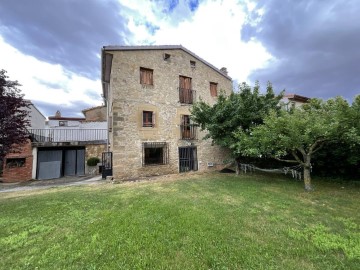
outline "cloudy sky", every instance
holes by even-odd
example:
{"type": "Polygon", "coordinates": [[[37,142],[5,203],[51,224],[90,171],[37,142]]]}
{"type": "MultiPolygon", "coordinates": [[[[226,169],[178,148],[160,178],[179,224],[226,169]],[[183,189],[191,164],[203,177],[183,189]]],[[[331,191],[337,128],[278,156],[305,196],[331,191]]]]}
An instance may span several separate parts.
{"type": "Polygon", "coordinates": [[[220,69],[224,65],[235,82],[247,82],[251,84],[258,79],[263,86],[268,81],[272,82],[277,92],[285,88],[288,93],[295,93],[310,97],[329,98],[340,95],[351,101],[354,96],[360,93],[360,0],[167,0],[0,0],[0,68],[8,71],[10,79],[20,81],[22,92],[47,116],[54,115],[56,110],[61,110],[63,116],[80,116],[83,109],[102,104],[100,76],[100,48],[105,45],[182,45],[220,69]]]}

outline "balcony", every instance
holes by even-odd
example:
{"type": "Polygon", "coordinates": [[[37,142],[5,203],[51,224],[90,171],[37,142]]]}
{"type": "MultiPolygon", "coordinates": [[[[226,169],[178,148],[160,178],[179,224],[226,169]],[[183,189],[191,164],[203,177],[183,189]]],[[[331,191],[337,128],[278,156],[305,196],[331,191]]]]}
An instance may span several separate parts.
{"type": "Polygon", "coordinates": [[[193,104],[195,100],[195,97],[196,91],[191,89],[179,88],[179,99],[180,103],[185,104],[193,104]]]}
{"type": "Polygon", "coordinates": [[[47,143],[51,144],[58,143],[72,143],[76,142],[78,143],[85,144],[91,142],[106,142],[107,138],[107,129],[71,129],[29,129],[28,131],[33,143],[47,144],[47,143]]]}
{"type": "Polygon", "coordinates": [[[190,124],[186,125],[180,125],[180,131],[181,139],[184,140],[196,140],[197,138],[197,128],[198,126],[193,124],[190,124]]]}

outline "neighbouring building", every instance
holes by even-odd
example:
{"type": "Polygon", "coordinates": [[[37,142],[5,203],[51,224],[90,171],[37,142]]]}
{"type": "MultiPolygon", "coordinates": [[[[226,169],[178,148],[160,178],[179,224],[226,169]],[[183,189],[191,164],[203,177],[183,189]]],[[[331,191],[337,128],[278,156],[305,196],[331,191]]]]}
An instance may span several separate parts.
{"type": "Polygon", "coordinates": [[[232,80],[227,74],[226,68],[218,69],[192,52],[182,46],[105,46],[102,50],[102,78],[103,96],[107,106],[109,138],[110,149],[113,153],[113,176],[117,179],[127,179],[142,176],[158,175],[191,171],[203,171],[212,170],[223,165],[225,160],[230,159],[228,150],[212,144],[210,140],[202,140],[206,133],[199,130],[197,126],[193,124],[190,115],[190,109],[193,103],[200,99],[211,104],[216,103],[220,90],[229,95],[232,91],[232,80]]]}
{"type": "MultiPolygon", "coordinates": [[[[34,166],[33,167],[34,156],[31,141],[29,138],[27,142],[21,145],[15,145],[12,151],[6,155],[4,159],[3,172],[3,182],[15,182],[31,180],[33,177],[32,173],[34,166]]],[[[27,118],[29,121],[29,129],[45,129],[45,117],[37,108],[34,104],[29,101],[29,108],[25,108],[29,113],[27,118]]]]}
{"type": "Polygon", "coordinates": [[[31,135],[34,159],[34,165],[35,169],[32,175],[34,179],[48,179],[59,178],[64,176],[81,175],[89,174],[89,169],[86,165],[87,159],[91,157],[97,157],[101,160],[101,154],[106,150],[107,140],[107,121],[94,121],[81,117],[66,117],[62,116],[60,111],[56,111],[55,116],[49,116],[44,129],[29,129],[31,135]]]}
{"type": "Polygon", "coordinates": [[[286,110],[289,110],[291,108],[299,107],[306,103],[310,102],[310,98],[304,96],[288,93],[290,94],[285,94],[283,98],[281,99],[282,105],[286,110]]]}
{"type": "Polygon", "coordinates": [[[100,117],[98,111],[103,110],[102,106],[86,109],[85,117],[63,117],[58,110],[54,116],[48,117],[48,121],[42,114],[32,103],[29,110],[30,127],[28,127],[29,139],[26,144],[13,146],[17,150],[11,152],[4,158],[3,175],[3,182],[17,182],[35,179],[41,180],[59,178],[64,176],[81,175],[96,173],[99,168],[88,167],[85,162],[91,157],[97,157],[101,160],[102,154],[107,148],[107,122],[104,117],[100,117]]]}
{"type": "Polygon", "coordinates": [[[106,106],[102,105],[100,106],[94,107],[82,110],[83,113],[87,121],[107,121],[106,117],[107,117],[106,111],[107,113],[106,106]]]}

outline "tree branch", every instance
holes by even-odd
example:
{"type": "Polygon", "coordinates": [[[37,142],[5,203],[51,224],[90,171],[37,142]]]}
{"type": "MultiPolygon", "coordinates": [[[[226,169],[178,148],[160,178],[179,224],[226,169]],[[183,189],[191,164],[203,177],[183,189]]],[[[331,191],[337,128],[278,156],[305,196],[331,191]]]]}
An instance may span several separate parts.
{"type": "Polygon", "coordinates": [[[322,148],[323,144],[326,140],[324,139],[319,139],[317,140],[313,143],[309,149],[309,154],[315,153],[317,151],[322,148]],[[320,145],[316,150],[315,148],[320,144],[320,145]]]}
{"type": "MultiPolygon", "coordinates": [[[[297,162],[301,164],[301,165],[305,165],[306,164],[302,161],[301,160],[298,156],[294,150],[292,151],[291,152],[291,153],[297,162]]],[[[300,152],[304,155],[306,155],[305,151],[303,149],[299,149],[300,152]]]]}

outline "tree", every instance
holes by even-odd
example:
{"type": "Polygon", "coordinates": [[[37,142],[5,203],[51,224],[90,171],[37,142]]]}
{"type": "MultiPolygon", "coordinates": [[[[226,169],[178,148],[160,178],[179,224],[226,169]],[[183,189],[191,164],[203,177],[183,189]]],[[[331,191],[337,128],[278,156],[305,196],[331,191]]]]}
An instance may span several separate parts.
{"type": "Polygon", "coordinates": [[[25,142],[27,138],[27,132],[26,127],[30,124],[27,118],[28,114],[28,110],[25,109],[30,105],[28,101],[24,100],[20,90],[18,87],[21,86],[17,81],[13,81],[9,80],[5,70],[0,70],[0,165],[2,169],[2,163],[5,156],[14,145],[18,145],[25,142]]]}
{"type": "MultiPolygon", "coordinates": [[[[200,125],[201,130],[207,130],[208,132],[204,139],[211,138],[215,144],[232,149],[234,144],[238,142],[236,137],[234,136],[234,132],[240,130],[247,134],[251,127],[262,124],[264,117],[268,114],[270,110],[279,111],[280,109],[279,102],[283,95],[275,95],[271,84],[269,81],[265,94],[260,94],[260,87],[257,81],[253,89],[245,83],[239,84],[239,91],[226,96],[224,94],[220,94],[215,105],[211,106],[203,101],[198,102],[194,104],[191,110],[192,118],[194,122],[200,125]]],[[[237,173],[242,154],[236,150],[232,152],[237,164],[237,173]]]]}
{"type": "Polygon", "coordinates": [[[338,140],[345,135],[348,129],[348,125],[344,124],[344,120],[349,118],[345,116],[350,112],[348,103],[343,99],[339,97],[338,98],[329,100],[327,102],[317,99],[312,99],[310,103],[300,108],[295,108],[290,111],[272,112],[264,119],[264,124],[252,128],[250,133],[245,133],[239,130],[236,134],[237,143],[233,145],[235,150],[245,155],[256,156],[270,156],[278,160],[288,162],[300,164],[303,168],[303,173],[305,188],[308,191],[312,190],[311,181],[311,164],[313,155],[323,147],[326,142],[334,141],[338,140]]]}
{"type": "Polygon", "coordinates": [[[314,156],[314,166],[316,166],[316,170],[314,170],[314,174],[325,176],[340,176],[344,179],[360,179],[360,120],[360,95],[355,97],[351,107],[347,107],[339,111],[339,116],[341,119],[341,126],[344,132],[339,132],[340,136],[338,140],[327,143],[326,144],[321,151],[317,152],[314,156]]]}

